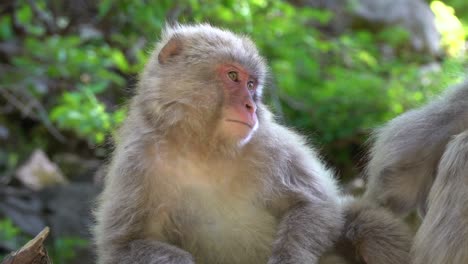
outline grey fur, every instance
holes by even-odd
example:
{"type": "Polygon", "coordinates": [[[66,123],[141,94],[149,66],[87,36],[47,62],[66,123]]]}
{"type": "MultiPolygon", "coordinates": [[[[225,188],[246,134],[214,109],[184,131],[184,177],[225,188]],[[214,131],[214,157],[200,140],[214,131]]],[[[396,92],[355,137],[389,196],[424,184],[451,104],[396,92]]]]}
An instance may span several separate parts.
{"type": "Polygon", "coordinates": [[[433,264],[452,263],[468,263],[468,149],[468,130],[454,137],[448,145],[443,155],[439,165],[437,175],[428,197],[428,211],[417,233],[412,250],[413,259],[412,263],[416,264],[435,263],[433,264]]]}
{"type": "Polygon", "coordinates": [[[321,259],[320,264],[404,264],[409,263],[409,256],[412,240],[412,233],[403,221],[386,209],[364,199],[345,198],[342,205],[344,210],[345,220],[342,233],[333,250],[325,254],[321,259]]]}
{"type": "Polygon", "coordinates": [[[423,219],[423,223],[417,233],[412,249],[413,263],[417,264],[430,263],[436,264],[451,263],[468,263],[468,246],[467,242],[468,222],[467,184],[468,180],[466,164],[468,152],[466,135],[468,127],[468,82],[464,82],[450,89],[441,97],[418,109],[410,111],[396,118],[377,131],[371,153],[371,159],[367,167],[368,183],[368,189],[365,195],[367,200],[374,201],[398,214],[404,215],[417,207],[423,219]]]}
{"type": "MultiPolygon", "coordinates": [[[[275,122],[267,108],[258,100],[259,128],[245,146],[236,148],[224,143],[215,133],[223,100],[218,81],[214,77],[213,67],[220,63],[237,62],[258,77],[260,88],[265,82],[266,68],[253,43],[247,38],[206,25],[168,27],[142,74],[136,96],[132,99],[129,114],[116,140],[117,144],[96,213],[95,237],[99,264],[122,263],[202,263],[206,264],[229,263],[316,263],[320,255],[331,247],[339,235],[343,222],[337,186],[332,174],[323,164],[314,150],[306,145],[302,137],[275,122]],[[182,47],[167,56],[158,57],[159,51],[174,37],[180,39],[182,47]]],[[[262,92],[259,88],[255,96],[260,100],[262,92]]]]}

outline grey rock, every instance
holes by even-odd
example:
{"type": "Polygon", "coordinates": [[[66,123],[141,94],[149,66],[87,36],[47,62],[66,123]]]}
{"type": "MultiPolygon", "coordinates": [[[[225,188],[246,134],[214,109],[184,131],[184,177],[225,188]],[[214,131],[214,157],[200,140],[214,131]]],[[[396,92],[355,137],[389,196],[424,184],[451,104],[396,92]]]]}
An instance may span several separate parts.
{"type": "Polygon", "coordinates": [[[333,12],[335,16],[334,20],[332,21],[333,27],[336,31],[341,32],[352,26],[357,21],[362,21],[367,22],[369,26],[381,25],[382,27],[398,25],[404,28],[410,33],[411,43],[415,50],[420,51],[427,52],[432,55],[436,56],[441,54],[440,35],[435,24],[435,17],[427,3],[422,0],[291,0],[292,4],[307,6],[329,10],[333,12]]]}

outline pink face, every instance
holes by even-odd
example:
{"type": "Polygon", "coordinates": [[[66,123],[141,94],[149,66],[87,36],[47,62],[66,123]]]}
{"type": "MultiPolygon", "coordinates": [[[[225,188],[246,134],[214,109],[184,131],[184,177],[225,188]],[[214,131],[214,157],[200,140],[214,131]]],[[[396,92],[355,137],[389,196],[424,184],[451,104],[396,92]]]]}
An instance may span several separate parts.
{"type": "Polygon", "coordinates": [[[223,112],[222,129],[222,133],[242,145],[248,142],[258,126],[258,121],[256,112],[257,106],[253,98],[256,92],[257,86],[257,80],[250,75],[242,66],[235,64],[223,64],[218,68],[218,72],[222,81],[225,95],[225,103],[223,112]]]}

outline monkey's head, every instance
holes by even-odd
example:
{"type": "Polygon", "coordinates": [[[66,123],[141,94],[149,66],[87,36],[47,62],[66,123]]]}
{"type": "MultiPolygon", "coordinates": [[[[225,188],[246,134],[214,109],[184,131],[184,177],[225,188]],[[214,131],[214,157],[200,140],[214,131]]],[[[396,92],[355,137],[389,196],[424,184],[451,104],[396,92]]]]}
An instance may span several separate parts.
{"type": "Polygon", "coordinates": [[[137,101],[142,107],[146,120],[161,130],[167,130],[176,129],[189,135],[193,141],[199,141],[204,144],[214,141],[237,146],[242,146],[249,142],[261,122],[263,108],[260,101],[265,77],[267,71],[264,60],[259,54],[253,42],[246,37],[236,35],[231,32],[204,25],[183,26],[179,25],[165,28],[162,38],[146,67],[141,79],[137,97],[137,101]]]}

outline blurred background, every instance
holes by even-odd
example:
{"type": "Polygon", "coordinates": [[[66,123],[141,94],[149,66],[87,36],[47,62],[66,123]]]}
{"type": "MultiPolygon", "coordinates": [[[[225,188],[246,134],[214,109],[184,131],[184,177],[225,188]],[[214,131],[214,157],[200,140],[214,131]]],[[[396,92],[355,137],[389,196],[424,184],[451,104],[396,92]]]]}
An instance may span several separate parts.
{"type": "Polygon", "coordinates": [[[133,93],[141,70],[166,21],[186,23],[206,22],[251,36],[269,62],[272,77],[266,91],[265,100],[280,122],[306,135],[335,170],[345,190],[357,193],[365,186],[360,174],[366,162],[367,141],[372,130],[397,115],[422,104],[451,85],[464,79],[468,62],[466,58],[468,23],[468,0],[429,1],[419,0],[297,0],[283,1],[261,0],[218,1],[200,0],[181,1],[87,0],[1,0],[0,5],[0,259],[12,250],[16,250],[46,226],[51,226],[51,234],[47,242],[48,251],[55,263],[94,263],[91,247],[90,233],[92,204],[100,189],[103,167],[112,149],[112,135],[126,116],[126,101],[133,93]]]}

